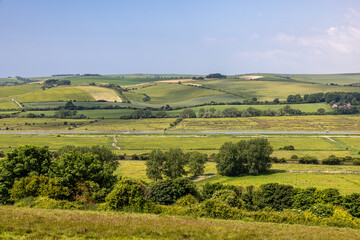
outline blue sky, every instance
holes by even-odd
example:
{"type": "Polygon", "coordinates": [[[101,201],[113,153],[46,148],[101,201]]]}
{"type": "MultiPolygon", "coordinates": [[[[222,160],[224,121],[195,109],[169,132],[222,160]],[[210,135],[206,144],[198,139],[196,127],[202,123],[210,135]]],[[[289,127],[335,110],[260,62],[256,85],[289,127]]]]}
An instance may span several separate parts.
{"type": "Polygon", "coordinates": [[[252,1],[232,0],[117,0],[63,0],[59,1],[43,0],[0,0],[0,77],[15,76],[42,76],[64,73],[96,73],[105,74],[128,73],[157,73],[204,74],[216,72],[231,74],[266,72],[279,73],[333,73],[360,72],[360,0],[256,0],[252,1]]]}

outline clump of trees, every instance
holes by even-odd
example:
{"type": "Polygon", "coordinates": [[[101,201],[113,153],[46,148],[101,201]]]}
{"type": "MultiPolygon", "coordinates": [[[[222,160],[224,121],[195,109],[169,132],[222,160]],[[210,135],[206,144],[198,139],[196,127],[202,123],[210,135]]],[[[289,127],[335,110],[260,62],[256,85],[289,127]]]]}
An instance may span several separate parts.
{"type": "Polygon", "coordinates": [[[146,162],[146,173],[149,178],[155,181],[164,179],[175,179],[184,176],[188,175],[190,172],[193,176],[197,176],[203,174],[205,166],[204,166],[207,159],[206,155],[202,154],[199,152],[192,152],[185,154],[181,149],[177,148],[172,148],[168,151],[164,152],[160,150],[154,150],[150,153],[149,158],[146,162]],[[189,169],[187,172],[185,169],[186,165],[189,169]]]}
{"type": "Polygon", "coordinates": [[[205,77],[207,78],[226,78],[226,75],[223,75],[219,73],[212,73],[214,74],[210,74],[205,77]]]}
{"type": "Polygon", "coordinates": [[[71,81],[70,80],[62,79],[61,80],[57,79],[47,79],[49,80],[45,80],[43,83],[42,89],[45,90],[46,88],[50,88],[63,85],[71,85],[71,81]]]}
{"type": "Polygon", "coordinates": [[[215,159],[216,163],[217,163],[216,167],[220,175],[229,176],[237,176],[241,174],[254,174],[254,175],[266,172],[271,166],[271,160],[270,156],[273,150],[268,140],[264,138],[257,138],[255,139],[247,140],[243,140],[237,143],[227,142],[222,145],[218,154],[216,154],[215,159]]]}
{"type": "Polygon", "coordinates": [[[116,169],[118,164],[113,153],[107,148],[102,146],[84,147],[77,148],[72,146],[66,146],[60,149],[55,155],[49,151],[48,147],[40,147],[29,145],[19,147],[8,153],[6,157],[0,160],[0,203],[8,203],[17,199],[29,196],[37,196],[50,197],[55,199],[78,200],[82,199],[91,202],[97,202],[103,200],[107,193],[111,191],[113,186],[117,180],[113,173],[116,169]]]}

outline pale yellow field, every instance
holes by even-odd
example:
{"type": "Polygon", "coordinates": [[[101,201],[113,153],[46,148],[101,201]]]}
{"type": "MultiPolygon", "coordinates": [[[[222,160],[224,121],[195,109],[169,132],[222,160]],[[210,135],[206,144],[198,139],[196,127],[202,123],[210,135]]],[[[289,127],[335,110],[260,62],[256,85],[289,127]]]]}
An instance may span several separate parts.
{"type": "Polygon", "coordinates": [[[80,88],[86,91],[96,100],[104,100],[114,102],[122,102],[122,100],[116,93],[113,89],[105,88],[101,87],[89,86],[82,86],[78,88],[80,88]]]}

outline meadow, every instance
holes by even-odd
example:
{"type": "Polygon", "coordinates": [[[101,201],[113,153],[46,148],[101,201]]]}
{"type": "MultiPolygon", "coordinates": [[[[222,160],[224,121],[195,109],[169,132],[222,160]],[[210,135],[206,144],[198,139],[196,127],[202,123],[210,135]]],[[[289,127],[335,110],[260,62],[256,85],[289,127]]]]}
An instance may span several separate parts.
{"type": "Polygon", "coordinates": [[[3,131],[36,131],[40,132],[55,131],[63,131],[67,130],[83,125],[90,124],[91,121],[86,119],[66,119],[44,118],[4,118],[0,120],[0,130],[3,131]]]}
{"type": "Polygon", "coordinates": [[[314,131],[326,133],[328,131],[360,131],[360,116],[334,115],[323,116],[317,115],[312,116],[291,116],[257,117],[235,118],[229,118],[195,119],[185,119],[178,125],[171,130],[200,131],[254,131],[258,130],[273,131],[314,131]]]}
{"type": "Polygon", "coordinates": [[[218,80],[214,80],[204,81],[203,86],[205,86],[214,89],[223,89],[228,92],[246,98],[256,97],[259,100],[266,101],[264,100],[271,101],[278,97],[281,100],[286,100],[288,95],[295,94],[302,94],[300,95],[315,93],[324,92],[322,93],[331,92],[359,92],[360,89],[356,87],[334,86],[327,85],[323,84],[305,83],[299,82],[275,81],[248,80],[234,79],[220,79],[218,80]]]}
{"type": "Polygon", "coordinates": [[[206,96],[212,96],[225,94],[218,91],[205,89],[194,87],[184,85],[175,83],[157,83],[144,88],[138,88],[132,91],[139,94],[145,94],[151,97],[149,103],[162,104],[174,103],[189,100],[194,98],[198,98],[206,96]]]}
{"type": "Polygon", "coordinates": [[[267,223],[249,222],[237,220],[223,220],[200,218],[181,217],[161,215],[119,212],[110,212],[67,210],[33,209],[3,206],[0,209],[1,218],[0,219],[0,238],[7,239],[120,239],[219,239],[223,240],[228,239],[300,239],[332,239],[336,240],[347,239],[357,239],[360,233],[360,230],[356,229],[329,227],[267,223]]]}
{"type": "MultiPolygon", "coordinates": [[[[259,176],[247,175],[236,177],[216,176],[216,163],[212,162],[207,162],[204,174],[207,177],[202,177],[196,182],[198,185],[202,185],[208,182],[212,183],[217,182],[225,184],[230,184],[240,186],[246,186],[253,185],[257,187],[263,184],[270,183],[275,183],[286,184],[301,188],[314,187],[319,189],[332,188],[337,188],[343,194],[350,194],[354,192],[360,193],[360,166],[344,165],[337,166],[321,165],[307,165],[290,163],[282,164],[273,164],[268,174],[258,175],[259,176]]],[[[119,167],[115,173],[119,176],[124,176],[144,180],[142,181],[150,182],[146,175],[146,168],[145,161],[140,161],[122,160],[119,167]]]]}
{"type": "Polygon", "coordinates": [[[71,100],[82,101],[95,101],[95,98],[92,96],[86,91],[79,88],[73,87],[55,87],[57,88],[52,88],[41,91],[36,92],[32,92],[18,97],[18,100],[22,102],[37,102],[62,101],[67,101],[71,100]]]}
{"type": "MultiPolygon", "coordinates": [[[[118,154],[124,154],[128,155],[148,153],[155,149],[159,149],[166,151],[170,149],[179,147],[186,152],[197,151],[210,155],[218,152],[222,144],[229,141],[236,142],[254,137],[266,137],[274,148],[273,157],[290,159],[293,154],[299,157],[310,155],[320,159],[324,159],[331,155],[342,157],[348,156],[359,157],[358,152],[360,149],[360,138],[356,136],[326,136],[320,137],[316,136],[286,135],[209,135],[202,134],[198,135],[185,134],[183,135],[168,134],[164,135],[160,134],[150,134],[146,135],[146,133],[134,135],[130,134],[79,134],[72,134],[71,131],[79,131],[83,128],[89,128],[88,122],[74,121],[76,122],[69,121],[67,125],[63,127],[63,122],[56,121],[52,123],[50,122],[46,125],[53,125],[56,130],[67,132],[66,134],[31,134],[34,132],[47,133],[43,128],[44,124],[40,123],[31,124],[26,126],[30,134],[16,134],[16,130],[13,134],[7,134],[5,130],[1,136],[0,150],[9,151],[14,147],[25,144],[33,144],[43,146],[48,146],[52,150],[57,150],[61,144],[66,145],[76,144],[77,146],[96,145],[98,144],[108,146],[118,154]],[[76,124],[83,124],[86,126],[68,130],[67,127],[71,123],[76,124]],[[295,151],[283,150],[278,149],[290,144],[295,147],[295,151]],[[116,137],[117,143],[117,148],[112,147],[113,137],[116,137]],[[349,142],[353,144],[347,144],[349,142]]],[[[146,129],[146,126],[141,123],[132,122],[132,127],[138,128],[139,127],[146,129]]],[[[24,128],[24,126],[16,126],[19,128],[24,128]]]]}
{"type": "Polygon", "coordinates": [[[84,90],[90,94],[95,100],[102,100],[114,102],[119,102],[123,101],[121,99],[116,92],[112,89],[100,87],[88,86],[87,86],[78,87],[83,90],[84,90]]]}
{"type": "Polygon", "coordinates": [[[7,135],[1,135],[0,137],[2,141],[0,141],[0,151],[8,152],[12,149],[18,146],[27,145],[48,146],[51,151],[56,151],[65,145],[84,146],[100,145],[112,148],[113,138],[112,136],[96,135],[81,135],[47,134],[42,135],[36,134],[18,135],[12,134],[7,135]]]}

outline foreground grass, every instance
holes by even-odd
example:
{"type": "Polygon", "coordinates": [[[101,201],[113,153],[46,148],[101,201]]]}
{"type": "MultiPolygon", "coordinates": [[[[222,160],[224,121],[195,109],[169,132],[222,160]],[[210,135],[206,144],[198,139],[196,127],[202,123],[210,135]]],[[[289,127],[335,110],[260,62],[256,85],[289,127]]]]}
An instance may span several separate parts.
{"type": "Polygon", "coordinates": [[[320,227],[297,225],[280,224],[208,219],[198,219],[181,217],[163,216],[148,214],[123,213],[109,212],[95,212],[56,210],[51,210],[16,208],[3,205],[0,209],[0,238],[5,239],[123,239],[338,239],[357,239],[360,234],[360,230],[344,228],[320,227]]]}

